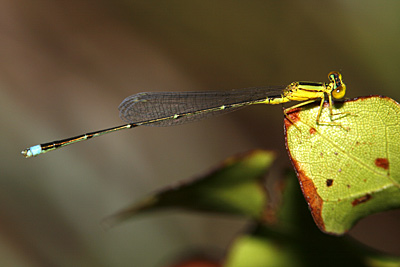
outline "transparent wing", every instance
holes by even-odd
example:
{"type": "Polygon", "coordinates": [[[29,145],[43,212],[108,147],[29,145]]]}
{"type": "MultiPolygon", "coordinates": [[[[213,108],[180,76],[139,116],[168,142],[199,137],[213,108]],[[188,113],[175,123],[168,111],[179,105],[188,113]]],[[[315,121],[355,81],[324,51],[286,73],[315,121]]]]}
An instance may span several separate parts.
{"type": "Polygon", "coordinates": [[[158,126],[168,126],[177,125],[200,120],[213,116],[233,111],[241,108],[245,106],[262,102],[267,98],[276,98],[280,97],[285,87],[269,87],[251,88],[227,91],[178,92],[151,92],[139,93],[128,97],[119,105],[120,118],[128,123],[134,123],[139,125],[158,126]]]}

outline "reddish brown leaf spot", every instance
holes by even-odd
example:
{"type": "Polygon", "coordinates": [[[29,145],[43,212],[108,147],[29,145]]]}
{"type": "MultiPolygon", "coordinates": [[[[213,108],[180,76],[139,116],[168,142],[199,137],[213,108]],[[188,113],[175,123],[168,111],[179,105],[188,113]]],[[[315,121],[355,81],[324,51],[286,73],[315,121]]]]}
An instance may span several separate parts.
{"type": "Polygon", "coordinates": [[[333,185],[333,179],[327,179],[326,181],[326,185],[329,187],[333,185]]]}
{"type": "Polygon", "coordinates": [[[286,130],[287,129],[294,124],[296,124],[299,120],[299,113],[300,109],[298,108],[296,108],[291,110],[286,114],[284,122],[285,126],[286,130]]]}
{"type": "Polygon", "coordinates": [[[393,100],[385,96],[379,95],[371,95],[369,96],[363,96],[347,100],[345,101],[347,102],[351,102],[362,101],[367,100],[369,99],[378,97],[384,99],[393,100]]]}
{"type": "MultiPolygon", "coordinates": [[[[310,210],[314,220],[316,224],[320,229],[321,231],[326,232],[325,229],[324,219],[322,217],[323,200],[319,195],[315,186],[313,182],[304,172],[301,168],[299,164],[293,157],[288,147],[287,138],[286,134],[286,146],[288,150],[292,163],[296,171],[302,191],[310,210]]],[[[289,128],[285,123],[285,132],[289,128]]]]}
{"type": "Polygon", "coordinates": [[[389,162],[387,158],[378,158],[376,159],[375,160],[375,165],[378,167],[382,168],[386,170],[389,168],[389,162]]]}
{"type": "Polygon", "coordinates": [[[363,196],[352,201],[352,206],[356,206],[362,203],[364,203],[370,200],[373,197],[369,194],[367,194],[363,196]]]}
{"type": "Polygon", "coordinates": [[[319,196],[312,180],[308,177],[305,174],[301,169],[300,171],[297,165],[296,167],[297,173],[300,183],[303,194],[308,204],[314,220],[318,227],[323,231],[325,231],[325,227],[323,218],[322,217],[322,213],[323,201],[320,196],[319,196]]]}
{"type": "Polygon", "coordinates": [[[316,129],[312,127],[311,127],[309,131],[310,133],[310,135],[312,135],[316,133],[316,129]]]}

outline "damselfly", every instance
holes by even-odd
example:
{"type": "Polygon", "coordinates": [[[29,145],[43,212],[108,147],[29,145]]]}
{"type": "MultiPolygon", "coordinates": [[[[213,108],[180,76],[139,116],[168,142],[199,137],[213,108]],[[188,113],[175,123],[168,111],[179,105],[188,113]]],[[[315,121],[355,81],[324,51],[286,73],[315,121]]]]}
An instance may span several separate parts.
{"type": "Polygon", "coordinates": [[[320,107],[316,119],[317,124],[327,124],[338,125],[333,122],[321,122],[320,119],[324,103],[327,97],[330,113],[331,121],[333,115],[332,106],[333,102],[332,98],[337,99],[344,98],[346,87],[339,72],[330,72],[328,75],[329,83],[319,82],[293,82],[287,86],[273,87],[263,87],[226,91],[179,92],[151,92],[139,93],[128,97],[119,105],[120,118],[126,122],[127,124],[103,130],[88,133],[74,137],[33,146],[22,151],[21,153],[26,159],[41,154],[78,142],[121,130],[133,128],[139,126],[172,126],[196,121],[216,115],[233,111],[254,104],[280,104],[292,101],[303,101],[295,105],[284,110],[284,113],[287,118],[288,111],[310,103],[315,101],[320,100],[320,107]]]}

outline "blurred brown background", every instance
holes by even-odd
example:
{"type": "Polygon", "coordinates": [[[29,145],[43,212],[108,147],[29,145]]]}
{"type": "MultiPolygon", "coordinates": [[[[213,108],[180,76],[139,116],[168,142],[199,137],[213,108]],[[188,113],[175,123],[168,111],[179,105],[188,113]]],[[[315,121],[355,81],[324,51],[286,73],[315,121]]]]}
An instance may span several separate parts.
{"type": "MultiPolygon", "coordinates": [[[[0,203],[0,266],[163,266],[181,252],[202,246],[220,253],[245,224],[244,220],[178,212],[157,214],[127,222],[109,231],[104,231],[100,225],[102,219],[163,186],[195,176],[231,155],[255,148],[275,149],[279,152],[280,165],[290,166],[284,146],[281,106],[257,106],[203,122],[167,128],[143,127],[107,136],[27,160],[18,153],[28,146],[122,124],[118,117],[118,105],[126,96],[143,91],[174,91],[221,90],[266,85],[284,85],[297,80],[326,81],[330,70],[341,70],[348,87],[348,98],[373,94],[383,94],[399,100],[398,82],[400,71],[400,1],[189,1],[99,1],[1,0],[0,5],[0,70],[1,170],[0,203]]],[[[361,222],[350,232],[359,239],[379,249],[400,255],[400,213],[395,211],[373,216],[361,222]]]]}

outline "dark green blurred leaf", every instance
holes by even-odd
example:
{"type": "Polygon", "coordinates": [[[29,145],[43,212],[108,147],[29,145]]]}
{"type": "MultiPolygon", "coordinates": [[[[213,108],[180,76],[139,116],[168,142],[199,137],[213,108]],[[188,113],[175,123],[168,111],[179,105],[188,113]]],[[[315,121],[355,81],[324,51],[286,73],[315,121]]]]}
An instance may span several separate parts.
{"type": "Polygon", "coordinates": [[[129,208],[111,217],[104,222],[107,224],[113,224],[124,219],[151,211],[161,210],[169,208],[180,208],[195,211],[218,212],[220,213],[242,215],[249,217],[257,218],[261,217],[268,200],[266,191],[262,182],[263,177],[275,158],[274,153],[262,150],[256,150],[249,153],[227,159],[213,171],[199,178],[189,182],[181,183],[177,185],[163,190],[148,197],[129,208]]]}

